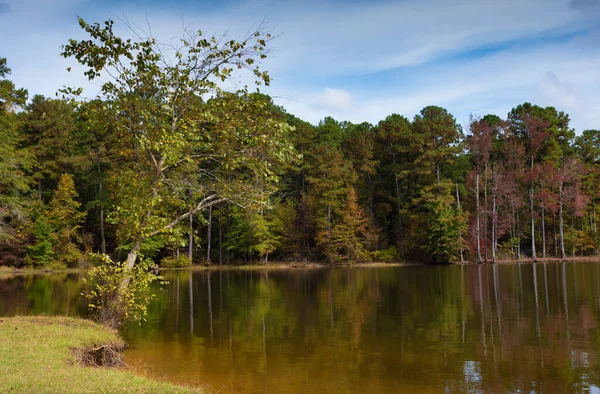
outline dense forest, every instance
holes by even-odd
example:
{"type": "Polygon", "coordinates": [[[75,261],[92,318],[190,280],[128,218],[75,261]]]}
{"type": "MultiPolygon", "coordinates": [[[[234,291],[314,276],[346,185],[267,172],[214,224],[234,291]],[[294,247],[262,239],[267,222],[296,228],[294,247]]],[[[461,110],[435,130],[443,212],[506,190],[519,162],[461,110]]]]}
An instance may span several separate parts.
{"type": "MultiPolygon", "coordinates": [[[[376,124],[356,124],[327,117],[315,125],[297,118],[262,94],[218,91],[209,98],[183,94],[176,115],[163,116],[166,104],[153,99],[165,77],[199,83],[185,74],[153,74],[152,84],[142,85],[141,69],[156,60],[143,42],[135,48],[121,42],[115,51],[138,53],[129,70],[122,71],[117,81],[138,88],[127,96],[112,83],[103,86],[105,97],[92,100],[74,100],[64,95],[54,98],[32,95],[12,84],[7,59],[0,59],[0,265],[42,267],[74,267],[87,264],[89,252],[106,253],[123,260],[132,249],[166,267],[199,263],[226,264],[274,260],[343,262],[392,261],[473,261],[598,255],[599,242],[595,203],[600,197],[600,130],[573,131],[568,115],[553,108],[526,103],[515,106],[504,118],[496,115],[473,116],[464,129],[444,107],[428,106],[412,119],[393,113],[376,124]],[[184,213],[159,225],[170,231],[153,231],[154,212],[184,213]],[[144,122],[145,131],[127,133],[144,122]],[[177,133],[164,125],[177,123],[177,133]],[[161,117],[169,121],[162,124],[152,121],[161,117]]],[[[89,67],[89,79],[109,61],[102,57],[100,69],[85,58],[94,48],[72,41],[63,52],[89,67]]],[[[84,29],[101,42],[112,26],[83,25],[84,29]]],[[[253,53],[232,44],[229,49],[245,60],[243,66],[253,67],[253,53]]],[[[206,40],[200,47],[217,54],[223,48],[206,40]]],[[[211,75],[225,81],[229,69],[216,67],[211,75]]],[[[257,77],[268,84],[268,74],[252,69],[257,77]]]]}

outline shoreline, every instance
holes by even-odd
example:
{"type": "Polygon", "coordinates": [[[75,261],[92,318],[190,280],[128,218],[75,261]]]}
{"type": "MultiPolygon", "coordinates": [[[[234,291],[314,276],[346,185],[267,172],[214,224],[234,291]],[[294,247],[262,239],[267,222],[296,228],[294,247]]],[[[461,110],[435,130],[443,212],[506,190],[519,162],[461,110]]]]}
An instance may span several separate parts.
{"type": "MultiPolygon", "coordinates": [[[[482,261],[481,265],[490,264],[499,264],[506,265],[524,263],[531,264],[542,263],[560,263],[564,262],[571,263],[600,263],[600,256],[587,256],[583,257],[567,257],[564,259],[558,257],[554,257],[538,258],[535,261],[531,258],[521,258],[520,260],[512,259],[499,259],[493,262],[490,260],[486,261],[482,261]]],[[[457,265],[477,265],[477,262],[471,261],[466,261],[464,262],[453,262],[448,264],[457,265]]]]}
{"type": "Polygon", "coordinates": [[[235,265],[236,264],[224,265],[215,264],[207,265],[199,264],[186,267],[162,268],[158,268],[159,271],[192,271],[223,270],[276,270],[299,269],[315,269],[359,267],[391,267],[415,265],[423,265],[424,263],[395,262],[389,263],[371,262],[367,263],[352,263],[332,264],[321,262],[276,262],[261,264],[263,263],[235,265]]]}
{"type": "MultiPolygon", "coordinates": [[[[345,263],[331,264],[324,262],[293,262],[275,261],[265,264],[261,263],[253,264],[232,264],[226,265],[212,264],[208,265],[204,264],[198,264],[185,267],[158,267],[158,272],[181,271],[258,270],[281,270],[304,269],[350,268],[368,268],[391,267],[421,266],[434,265],[477,265],[476,261],[456,261],[445,263],[433,263],[410,261],[402,261],[385,263],[381,262],[351,263],[345,263]]],[[[20,268],[0,266],[0,278],[7,277],[33,275],[56,274],[82,274],[87,272],[87,268],[48,269],[40,268],[20,268]]],[[[493,262],[490,260],[481,262],[481,264],[514,264],[525,263],[529,264],[534,263],[562,263],[560,262],[600,263],[600,256],[587,256],[585,257],[568,257],[564,259],[555,257],[537,258],[535,261],[530,258],[523,258],[519,260],[513,259],[500,259],[493,262]]]]}

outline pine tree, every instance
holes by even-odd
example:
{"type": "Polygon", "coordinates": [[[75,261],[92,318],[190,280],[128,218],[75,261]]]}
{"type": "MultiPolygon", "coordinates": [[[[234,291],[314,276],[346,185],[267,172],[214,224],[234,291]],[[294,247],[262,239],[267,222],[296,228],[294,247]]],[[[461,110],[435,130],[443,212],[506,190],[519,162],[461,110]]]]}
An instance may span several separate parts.
{"type": "Polygon", "coordinates": [[[54,260],[54,251],[53,247],[54,243],[54,238],[52,237],[53,229],[45,216],[41,215],[35,220],[32,231],[33,239],[33,244],[27,247],[27,255],[25,260],[27,264],[36,267],[42,267],[46,266],[54,260]]]}
{"type": "MultiPolygon", "coordinates": [[[[461,235],[466,232],[467,226],[466,216],[456,207],[454,198],[448,193],[444,192],[442,193],[432,192],[428,190],[424,194],[423,199],[426,207],[430,211],[427,215],[427,226],[428,230],[425,248],[428,253],[432,256],[434,261],[439,262],[449,262],[458,260],[460,252],[464,247],[464,242],[461,235]]],[[[450,187],[451,185],[444,183],[443,188],[450,187]]]]}
{"type": "Polygon", "coordinates": [[[250,251],[258,253],[263,262],[268,262],[268,256],[274,252],[281,244],[281,223],[277,217],[271,217],[263,212],[259,212],[250,215],[249,223],[252,234],[252,244],[250,247],[250,251]]]}
{"type": "Polygon", "coordinates": [[[56,190],[55,190],[49,205],[48,219],[55,230],[54,236],[56,243],[55,253],[56,253],[56,261],[72,266],[76,264],[81,254],[75,243],[81,241],[79,233],[81,228],[81,224],[85,218],[86,214],[79,211],[81,204],[77,201],[78,195],[76,191],[72,176],[68,174],[63,174],[60,179],[56,190]]]}
{"type": "MultiPolygon", "coordinates": [[[[368,259],[368,254],[366,249],[366,245],[368,241],[368,220],[362,208],[358,205],[357,200],[356,192],[353,187],[350,187],[347,193],[346,204],[340,215],[339,219],[335,223],[331,231],[331,236],[328,243],[325,245],[325,252],[330,261],[335,262],[343,260],[351,262],[363,261],[368,259]]],[[[328,239],[324,234],[320,239],[328,239]]]]}
{"type": "Polygon", "coordinates": [[[22,140],[19,130],[20,125],[19,115],[15,113],[15,109],[24,106],[27,95],[27,91],[23,89],[16,89],[11,81],[3,78],[12,72],[7,66],[5,58],[0,58],[0,243],[8,244],[16,240],[16,228],[24,222],[25,217],[24,212],[25,198],[29,192],[29,178],[25,175],[30,165],[30,152],[20,147],[22,140]]]}

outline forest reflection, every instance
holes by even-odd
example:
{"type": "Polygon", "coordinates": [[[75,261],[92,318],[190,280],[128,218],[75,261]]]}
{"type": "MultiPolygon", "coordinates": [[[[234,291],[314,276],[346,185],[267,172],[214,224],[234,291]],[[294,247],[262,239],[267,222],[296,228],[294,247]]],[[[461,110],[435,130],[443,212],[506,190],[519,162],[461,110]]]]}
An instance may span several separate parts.
{"type": "Polygon", "coordinates": [[[140,327],[128,327],[126,335],[135,348],[128,353],[128,362],[152,375],[192,384],[208,384],[213,391],[237,393],[272,392],[441,392],[582,392],[597,384],[598,321],[600,304],[600,264],[536,264],[375,268],[346,268],[313,270],[186,272],[173,273],[168,276],[169,288],[152,310],[150,320],[140,327]]]}
{"type": "MultiPolygon", "coordinates": [[[[124,335],[132,347],[126,354],[126,362],[142,373],[157,378],[195,385],[205,385],[214,393],[271,393],[458,392],[589,392],[599,385],[598,351],[600,347],[598,325],[600,310],[600,264],[586,263],[538,264],[431,266],[276,270],[172,271],[165,275],[169,283],[151,308],[147,323],[125,327],[124,335]]],[[[85,314],[85,302],[80,299],[81,281],[74,275],[18,277],[0,280],[0,314],[48,313],[85,314]]]]}

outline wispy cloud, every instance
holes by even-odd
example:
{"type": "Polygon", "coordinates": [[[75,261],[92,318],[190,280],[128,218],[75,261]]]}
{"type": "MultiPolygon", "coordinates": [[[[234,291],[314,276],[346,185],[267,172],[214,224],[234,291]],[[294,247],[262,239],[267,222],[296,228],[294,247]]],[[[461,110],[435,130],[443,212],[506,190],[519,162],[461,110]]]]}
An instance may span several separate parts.
{"type": "Polygon", "coordinates": [[[512,107],[526,100],[554,106],[571,114],[572,124],[578,129],[598,127],[600,103],[600,28],[600,2],[596,0],[496,0],[350,1],[320,1],[230,0],[218,3],[187,2],[177,5],[155,1],[104,4],[83,0],[62,0],[53,4],[40,0],[12,0],[10,18],[6,13],[0,26],[0,36],[9,38],[0,42],[0,56],[8,56],[16,83],[35,92],[51,94],[62,85],[86,83],[81,77],[63,70],[71,63],[58,57],[60,47],[68,38],[81,36],[75,21],[76,14],[96,22],[119,14],[144,27],[149,20],[154,34],[164,39],[176,36],[184,25],[210,33],[221,33],[228,28],[232,36],[241,36],[253,25],[265,19],[279,37],[273,43],[273,56],[264,63],[273,76],[273,85],[268,91],[292,113],[314,122],[328,115],[341,119],[376,122],[394,111],[411,117],[424,106],[432,104],[445,106],[461,121],[466,121],[470,112],[479,113],[495,112],[502,116],[512,107]]]}

